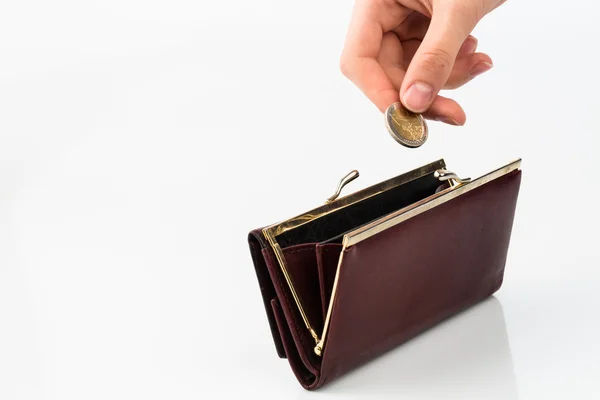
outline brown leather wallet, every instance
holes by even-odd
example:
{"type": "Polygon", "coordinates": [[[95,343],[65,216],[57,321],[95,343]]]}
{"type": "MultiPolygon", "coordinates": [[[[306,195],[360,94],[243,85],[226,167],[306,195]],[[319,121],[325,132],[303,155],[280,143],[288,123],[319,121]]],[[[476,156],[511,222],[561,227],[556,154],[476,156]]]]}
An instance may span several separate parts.
{"type": "Polygon", "coordinates": [[[498,290],[502,284],[521,178],[520,159],[476,179],[461,179],[447,169],[443,159],[338,199],[342,186],[359,175],[355,170],[342,180],[335,194],[323,205],[286,221],[250,232],[248,241],[278,357],[287,358],[296,377],[305,389],[314,390],[390,350],[458,312],[483,300],[498,290]]]}

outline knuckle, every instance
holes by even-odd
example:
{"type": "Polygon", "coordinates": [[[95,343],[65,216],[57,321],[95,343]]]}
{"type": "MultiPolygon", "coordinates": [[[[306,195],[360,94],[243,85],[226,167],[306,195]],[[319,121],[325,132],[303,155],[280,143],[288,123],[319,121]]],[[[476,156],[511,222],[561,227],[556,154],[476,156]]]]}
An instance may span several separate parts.
{"type": "Polygon", "coordinates": [[[441,70],[445,70],[449,69],[453,61],[452,57],[446,50],[438,48],[433,50],[427,51],[422,54],[422,58],[420,63],[420,67],[426,72],[436,72],[441,70]]]}
{"type": "Polygon", "coordinates": [[[352,60],[348,57],[345,55],[341,55],[339,63],[339,67],[341,72],[346,78],[350,79],[353,74],[354,66],[354,64],[352,60]]]}

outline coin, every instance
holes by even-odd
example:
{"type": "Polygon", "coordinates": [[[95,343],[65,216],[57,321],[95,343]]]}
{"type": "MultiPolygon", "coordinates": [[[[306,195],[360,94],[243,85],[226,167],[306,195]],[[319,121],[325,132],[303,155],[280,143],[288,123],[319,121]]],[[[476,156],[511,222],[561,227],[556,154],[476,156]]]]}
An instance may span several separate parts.
{"type": "Polygon", "coordinates": [[[419,114],[414,113],[403,107],[401,103],[397,102],[388,107],[385,113],[385,121],[387,129],[391,136],[399,143],[404,146],[412,148],[417,148],[424,144],[428,137],[428,128],[424,118],[419,114]]]}

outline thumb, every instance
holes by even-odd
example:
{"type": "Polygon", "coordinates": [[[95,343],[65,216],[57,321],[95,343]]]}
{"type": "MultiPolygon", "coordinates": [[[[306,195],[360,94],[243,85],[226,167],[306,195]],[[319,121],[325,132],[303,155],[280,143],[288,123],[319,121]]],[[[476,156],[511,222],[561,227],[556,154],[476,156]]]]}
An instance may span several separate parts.
{"type": "Polygon", "coordinates": [[[400,98],[405,107],[414,112],[423,112],[428,109],[437,94],[449,77],[460,48],[471,32],[479,19],[479,10],[473,7],[473,2],[445,1],[436,3],[438,7],[434,7],[430,25],[422,42],[410,63],[400,90],[400,98]]]}

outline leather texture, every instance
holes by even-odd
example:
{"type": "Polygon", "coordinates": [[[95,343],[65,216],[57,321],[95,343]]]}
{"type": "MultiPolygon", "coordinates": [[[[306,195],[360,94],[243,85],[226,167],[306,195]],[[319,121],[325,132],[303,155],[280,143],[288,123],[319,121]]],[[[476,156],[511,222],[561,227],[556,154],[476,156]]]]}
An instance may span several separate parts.
{"type": "MultiPolygon", "coordinates": [[[[344,254],[328,332],[322,357],[316,356],[313,350],[315,343],[305,326],[274,255],[258,228],[249,234],[250,248],[278,356],[287,359],[297,379],[305,389],[313,390],[382,355],[455,314],[487,298],[502,286],[522,172],[517,170],[384,231],[347,249],[344,254]]],[[[341,249],[337,244],[306,243],[283,249],[290,273],[311,321],[321,333],[341,249]]]]}

